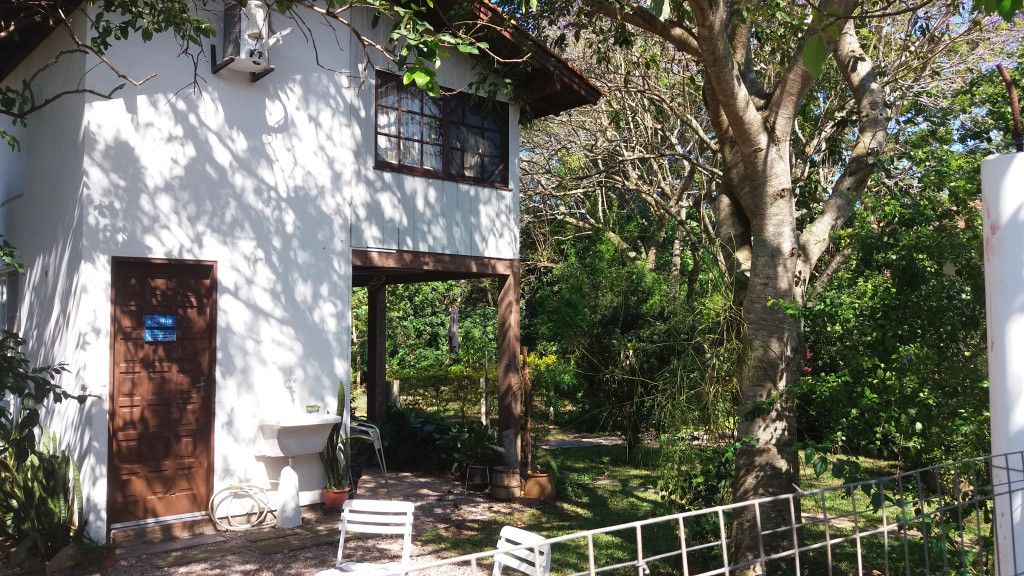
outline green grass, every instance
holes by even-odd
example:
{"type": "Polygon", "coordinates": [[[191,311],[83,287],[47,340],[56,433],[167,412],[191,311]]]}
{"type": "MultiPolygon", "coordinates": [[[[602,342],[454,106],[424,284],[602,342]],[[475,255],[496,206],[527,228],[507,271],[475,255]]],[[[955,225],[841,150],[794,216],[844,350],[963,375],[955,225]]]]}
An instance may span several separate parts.
{"type": "MultiPolygon", "coordinates": [[[[480,521],[451,526],[429,532],[419,539],[422,543],[453,555],[467,554],[493,548],[503,525],[512,525],[550,537],[599,528],[670,514],[677,511],[658,494],[645,488],[655,483],[658,448],[644,448],[633,463],[627,462],[625,446],[600,446],[594,447],[560,449],[549,454],[557,472],[559,497],[514,515],[496,515],[480,521]],[[616,480],[594,484],[595,480],[616,480]]],[[[595,537],[598,565],[606,565],[635,560],[635,535],[631,532],[595,537]]],[[[563,573],[584,570],[588,563],[586,541],[559,544],[553,552],[553,573],[563,573]]],[[[672,526],[662,525],[645,529],[643,536],[647,553],[660,549],[667,551],[679,542],[672,526]]],[[[624,573],[636,574],[635,568],[624,573]]]]}
{"type": "MultiPolygon", "coordinates": [[[[533,508],[439,529],[425,534],[420,542],[454,556],[492,549],[502,526],[511,525],[552,537],[672,514],[680,511],[677,504],[665,501],[649,487],[657,484],[661,448],[645,447],[628,459],[625,446],[601,446],[555,450],[546,454],[557,473],[559,497],[533,508]]],[[[800,554],[801,573],[826,573],[830,562],[833,574],[858,574],[860,557],[867,575],[874,570],[896,574],[924,575],[926,564],[936,573],[954,573],[962,560],[960,536],[924,538],[920,531],[930,528],[912,521],[907,532],[890,532],[887,543],[881,534],[860,538],[860,555],[857,540],[832,544],[830,554],[825,547],[800,554]]],[[[803,515],[820,516],[825,508],[830,518],[851,514],[855,504],[862,531],[882,523],[882,512],[871,510],[871,496],[857,489],[852,498],[848,490],[825,491],[824,505],[820,495],[801,499],[803,515]]],[[[594,537],[597,566],[633,561],[636,557],[636,533],[631,530],[594,537]]],[[[586,570],[589,563],[585,539],[554,546],[552,573],[566,573],[586,570]]],[[[674,523],[662,523],[642,528],[645,555],[649,556],[679,548],[679,537],[674,523]]],[[[718,541],[718,526],[715,516],[687,519],[688,544],[718,541]]],[[[687,558],[692,572],[721,568],[721,550],[715,547],[703,552],[691,552],[687,558]]],[[[979,524],[973,514],[964,521],[967,549],[974,548],[978,538],[990,539],[990,524],[979,524]]],[[[826,529],[824,523],[809,521],[799,529],[804,546],[826,542],[826,529]]],[[[891,476],[897,471],[889,462],[860,458],[864,478],[891,476]]],[[[819,478],[807,469],[801,473],[802,488],[806,491],[836,486],[841,482],[827,474],[819,478]]],[[[828,540],[856,534],[852,524],[832,523],[828,527],[828,540]]],[[[680,573],[679,560],[649,565],[655,576],[680,573]]],[[[986,558],[968,557],[968,561],[977,572],[986,558]]],[[[891,523],[898,509],[890,503],[884,510],[891,523]]],[[[637,569],[627,567],[610,574],[635,574],[637,569]]],[[[794,572],[794,563],[790,559],[781,573],[794,572]]],[[[935,524],[932,530],[937,534],[941,529],[935,524]]],[[[539,461],[546,461],[543,450],[539,461]]]]}

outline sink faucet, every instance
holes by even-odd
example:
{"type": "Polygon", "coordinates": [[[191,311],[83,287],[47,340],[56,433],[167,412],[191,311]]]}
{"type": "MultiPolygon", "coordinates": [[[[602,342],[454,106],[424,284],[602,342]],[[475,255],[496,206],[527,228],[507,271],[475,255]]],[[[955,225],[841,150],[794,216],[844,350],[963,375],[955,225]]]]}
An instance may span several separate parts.
{"type": "Polygon", "coordinates": [[[292,374],[288,379],[285,385],[286,389],[289,391],[291,398],[292,405],[295,406],[296,404],[295,396],[296,392],[296,377],[292,374]]]}

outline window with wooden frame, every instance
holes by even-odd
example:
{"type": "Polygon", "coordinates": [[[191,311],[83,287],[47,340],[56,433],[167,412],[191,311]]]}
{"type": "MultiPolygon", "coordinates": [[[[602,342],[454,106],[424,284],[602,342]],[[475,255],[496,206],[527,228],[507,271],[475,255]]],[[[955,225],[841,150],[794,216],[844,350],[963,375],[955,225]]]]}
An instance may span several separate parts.
{"type": "Polygon", "coordinates": [[[378,71],[376,75],[376,168],[435,178],[504,187],[508,186],[509,147],[508,104],[462,93],[443,91],[441,96],[433,97],[415,86],[403,84],[400,77],[378,71]]]}
{"type": "Polygon", "coordinates": [[[20,299],[20,282],[22,274],[16,269],[12,267],[5,267],[0,270],[0,328],[11,331],[15,330],[17,324],[19,303],[20,299]]]}

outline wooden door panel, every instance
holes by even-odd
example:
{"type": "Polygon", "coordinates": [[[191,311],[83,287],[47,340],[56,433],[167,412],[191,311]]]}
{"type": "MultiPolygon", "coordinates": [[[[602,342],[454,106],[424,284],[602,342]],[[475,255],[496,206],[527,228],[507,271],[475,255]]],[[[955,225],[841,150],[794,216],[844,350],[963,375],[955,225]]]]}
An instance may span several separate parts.
{"type": "Polygon", "coordinates": [[[213,264],[119,260],[114,261],[112,284],[113,288],[112,335],[114,378],[111,393],[111,457],[110,522],[115,523],[204,511],[212,482],[212,452],[216,281],[213,264]],[[152,337],[147,340],[147,331],[154,330],[152,337]]]}

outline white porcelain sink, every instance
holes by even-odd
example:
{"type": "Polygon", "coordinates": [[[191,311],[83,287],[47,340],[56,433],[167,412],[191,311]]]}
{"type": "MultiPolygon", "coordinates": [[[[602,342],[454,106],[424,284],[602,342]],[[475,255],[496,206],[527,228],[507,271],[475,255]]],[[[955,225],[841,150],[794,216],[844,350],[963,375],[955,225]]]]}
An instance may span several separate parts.
{"type": "Polygon", "coordinates": [[[267,456],[292,456],[318,453],[323,449],[332,427],[343,420],[337,415],[316,413],[312,414],[297,413],[283,416],[279,418],[262,419],[258,422],[263,441],[260,447],[260,454],[267,456]]]}

